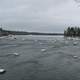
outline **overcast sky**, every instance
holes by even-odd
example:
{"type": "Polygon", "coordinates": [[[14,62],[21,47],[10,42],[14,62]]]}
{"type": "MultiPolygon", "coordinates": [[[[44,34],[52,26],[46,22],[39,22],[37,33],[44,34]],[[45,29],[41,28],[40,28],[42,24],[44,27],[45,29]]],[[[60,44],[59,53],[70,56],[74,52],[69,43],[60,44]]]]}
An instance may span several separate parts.
{"type": "Polygon", "coordinates": [[[76,25],[80,26],[80,0],[0,0],[0,24],[2,24],[4,28],[9,29],[20,30],[33,31],[50,32],[63,32],[64,28],[68,26],[73,25],[75,26],[76,25]]]}

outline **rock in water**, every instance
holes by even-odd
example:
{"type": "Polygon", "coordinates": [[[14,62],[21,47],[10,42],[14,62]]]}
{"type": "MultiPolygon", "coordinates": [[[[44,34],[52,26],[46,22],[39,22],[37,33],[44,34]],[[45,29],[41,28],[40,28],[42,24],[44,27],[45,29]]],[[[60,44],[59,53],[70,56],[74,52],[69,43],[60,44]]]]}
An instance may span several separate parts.
{"type": "Polygon", "coordinates": [[[0,69],[0,74],[3,74],[7,71],[5,69],[0,69]]]}

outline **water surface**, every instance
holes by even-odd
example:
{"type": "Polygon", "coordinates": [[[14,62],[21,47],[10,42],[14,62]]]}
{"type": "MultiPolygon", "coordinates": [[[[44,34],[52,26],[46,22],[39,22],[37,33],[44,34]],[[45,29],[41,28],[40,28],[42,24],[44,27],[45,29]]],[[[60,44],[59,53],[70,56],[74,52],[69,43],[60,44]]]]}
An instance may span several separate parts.
{"type": "Polygon", "coordinates": [[[80,39],[78,38],[70,39],[72,38],[65,38],[62,36],[34,36],[30,35],[32,36],[14,36],[17,38],[15,39],[12,37],[6,37],[0,38],[0,68],[4,68],[6,71],[6,73],[2,75],[0,75],[0,80],[80,80],[80,39]],[[14,53],[18,53],[19,54],[18,56],[14,55],[14,53]]]}

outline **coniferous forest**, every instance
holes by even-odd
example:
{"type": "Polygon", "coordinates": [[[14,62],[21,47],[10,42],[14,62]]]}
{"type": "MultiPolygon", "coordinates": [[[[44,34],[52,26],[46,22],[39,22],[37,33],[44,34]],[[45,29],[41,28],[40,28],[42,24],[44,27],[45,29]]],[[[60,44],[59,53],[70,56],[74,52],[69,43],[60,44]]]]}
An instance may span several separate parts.
{"type": "Polygon", "coordinates": [[[69,27],[65,30],[64,31],[64,36],[73,37],[80,37],[80,27],[69,27]]]}

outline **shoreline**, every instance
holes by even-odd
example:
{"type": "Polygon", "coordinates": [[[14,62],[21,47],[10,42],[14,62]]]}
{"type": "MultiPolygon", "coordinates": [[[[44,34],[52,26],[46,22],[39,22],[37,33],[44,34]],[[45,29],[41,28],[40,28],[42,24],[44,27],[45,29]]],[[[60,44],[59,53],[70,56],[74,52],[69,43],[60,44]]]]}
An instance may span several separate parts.
{"type": "Polygon", "coordinates": [[[0,32],[0,36],[4,36],[13,35],[48,35],[55,36],[59,36],[60,34],[60,36],[65,34],[63,33],[48,33],[36,32],[29,32],[17,31],[13,31],[3,30],[3,28],[0,32]]]}

